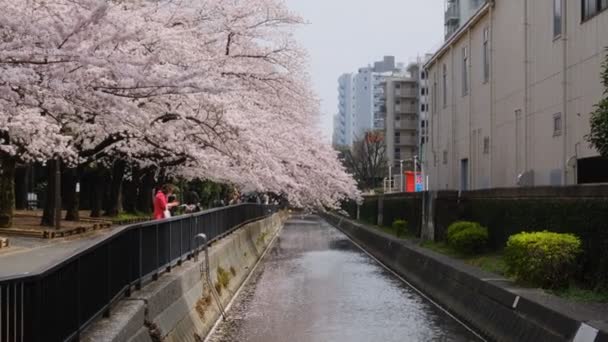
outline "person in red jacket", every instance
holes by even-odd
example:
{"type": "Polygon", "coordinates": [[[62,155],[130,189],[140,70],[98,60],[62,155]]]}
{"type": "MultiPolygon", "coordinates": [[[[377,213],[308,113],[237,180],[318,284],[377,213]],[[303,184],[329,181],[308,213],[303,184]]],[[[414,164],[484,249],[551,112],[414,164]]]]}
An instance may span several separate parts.
{"type": "Polygon", "coordinates": [[[166,215],[172,207],[178,206],[179,202],[176,201],[169,203],[167,198],[173,193],[173,188],[170,184],[166,184],[159,188],[154,198],[154,219],[158,220],[170,217],[169,215],[166,215]]]}

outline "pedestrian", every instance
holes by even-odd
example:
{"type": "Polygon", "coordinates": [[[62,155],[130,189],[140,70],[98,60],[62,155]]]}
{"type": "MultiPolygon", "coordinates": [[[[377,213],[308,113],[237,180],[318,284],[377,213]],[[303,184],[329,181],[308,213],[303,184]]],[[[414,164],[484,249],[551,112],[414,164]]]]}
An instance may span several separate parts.
{"type": "Polygon", "coordinates": [[[173,186],[169,184],[165,184],[157,190],[154,200],[154,219],[158,220],[167,218],[171,217],[170,209],[179,205],[179,203],[175,200],[171,202],[168,201],[168,197],[173,195],[173,186]]]}

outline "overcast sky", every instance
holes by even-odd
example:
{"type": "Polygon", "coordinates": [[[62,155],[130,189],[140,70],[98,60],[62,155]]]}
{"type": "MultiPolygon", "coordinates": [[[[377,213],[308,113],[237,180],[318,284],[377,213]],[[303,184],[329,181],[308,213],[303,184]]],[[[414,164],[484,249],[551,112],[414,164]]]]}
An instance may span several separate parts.
{"type": "Polygon", "coordinates": [[[407,62],[426,52],[431,52],[441,44],[443,33],[443,0],[285,0],[289,7],[311,23],[297,31],[297,39],[308,51],[310,58],[310,71],[316,93],[321,98],[323,119],[321,124],[327,137],[331,137],[333,121],[332,117],[337,111],[337,78],[343,73],[356,71],[360,67],[381,59],[385,55],[394,55],[399,62],[407,62]]]}

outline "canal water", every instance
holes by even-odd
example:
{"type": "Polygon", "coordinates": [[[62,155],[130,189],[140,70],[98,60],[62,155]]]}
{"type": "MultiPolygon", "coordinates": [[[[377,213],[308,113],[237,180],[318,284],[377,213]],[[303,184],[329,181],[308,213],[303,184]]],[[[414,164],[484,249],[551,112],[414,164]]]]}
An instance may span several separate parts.
{"type": "Polygon", "coordinates": [[[227,320],[219,324],[209,341],[291,342],[394,341],[480,341],[476,336],[444,312],[425,299],[356,246],[342,233],[317,216],[310,216],[303,219],[290,219],[231,307],[227,320]]]}

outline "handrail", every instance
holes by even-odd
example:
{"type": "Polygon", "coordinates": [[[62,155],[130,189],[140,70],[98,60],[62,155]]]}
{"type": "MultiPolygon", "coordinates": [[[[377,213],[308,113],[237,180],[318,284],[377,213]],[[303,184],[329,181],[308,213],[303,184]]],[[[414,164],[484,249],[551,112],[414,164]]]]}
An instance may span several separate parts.
{"type": "Polygon", "coordinates": [[[60,261],[25,274],[6,277],[0,280],[0,342],[76,341],[81,331],[102,314],[109,315],[112,304],[151,281],[155,281],[162,272],[170,272],[172,268],[195,255],[199,248],[191,237],[204,233],[208,244],[223,236],[244,223],[267,216],[269,211],[274,212],[279,207],[256,204],[243,204],[208,210],[199,213],[184,215],[168,219],[139,223],[122,227],[64,257],[60,261]]]}

